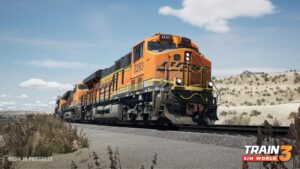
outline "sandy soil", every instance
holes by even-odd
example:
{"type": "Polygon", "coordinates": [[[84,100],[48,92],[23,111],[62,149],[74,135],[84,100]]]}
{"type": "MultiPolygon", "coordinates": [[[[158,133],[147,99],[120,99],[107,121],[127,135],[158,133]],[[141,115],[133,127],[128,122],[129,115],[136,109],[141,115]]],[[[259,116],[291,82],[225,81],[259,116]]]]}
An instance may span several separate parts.
{"type": "Polygon", "coordinates": [[[250,117],[250,125],[259,125],[263,123],[266,119],[270,124],[274,124],[275,120],[280,122],[280,126],[289,126],[292,122],[293,124],[293,119],[289,117],[291,112],[297,112],[298,108],[300,105],[300,103],[288,103],[286,104],[273,105],[261,106],[229,106],[231,107],[220,106],[218,110],[219,115],[218,115],[220,120],[215,123],[220,124],[224,124],[226,119],[227,120],[234,117],[235,116],[239,116],[244,112],[248,113],[243,117],[250,117]],[[250,116],[250,115],[253,110],[257,110],[257,111],[261,112],[261,114],[256,116],[250,116]],[[237,112],[234,114],[229,114],[225,116],[220,115],[222,114],[220,113],[225,111],[228,112],[237,112]]]}

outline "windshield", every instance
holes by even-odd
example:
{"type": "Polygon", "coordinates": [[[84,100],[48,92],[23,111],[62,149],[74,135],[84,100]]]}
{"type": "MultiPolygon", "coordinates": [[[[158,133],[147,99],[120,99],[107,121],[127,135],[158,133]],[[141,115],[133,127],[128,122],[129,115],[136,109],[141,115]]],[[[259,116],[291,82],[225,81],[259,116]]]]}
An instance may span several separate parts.
{"type": "Polygon", "coordinates": [[[200,52],[199,51],[198,49],[191,46],[187,44],[178,44],[178,48],[189,48],[195,50],[196,52],[200,52]]]}
{"type": "Polygon", "coordinates": [[[148,50],[153,51],[162,51],[168,49],[174,49],[176,48],[176,44],[175,43],[167,42],[148,42],[148,50]]]}
{"type": "Polygon", "coordinates": [[[89,88],[85,85],[82,85],[82,84],[78,86],[79,91],[80,90],[84,90],[89,88]]]}

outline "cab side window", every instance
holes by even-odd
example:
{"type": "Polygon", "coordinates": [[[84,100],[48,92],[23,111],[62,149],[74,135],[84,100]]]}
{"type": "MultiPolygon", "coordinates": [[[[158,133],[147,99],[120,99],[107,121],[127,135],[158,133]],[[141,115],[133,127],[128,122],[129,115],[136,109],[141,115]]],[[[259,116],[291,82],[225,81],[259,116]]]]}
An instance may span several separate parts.
{"type": "Polygon", "coordinates": [[[134,48],[134,61],[135,61],[142,57],[143,55],[143,43],[141,43],[141,44],[134,48]]]}

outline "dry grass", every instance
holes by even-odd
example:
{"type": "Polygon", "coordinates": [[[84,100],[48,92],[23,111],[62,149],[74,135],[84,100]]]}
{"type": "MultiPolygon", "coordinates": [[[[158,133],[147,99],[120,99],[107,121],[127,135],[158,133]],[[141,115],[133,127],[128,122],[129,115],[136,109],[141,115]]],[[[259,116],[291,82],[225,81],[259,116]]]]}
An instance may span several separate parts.
{"type": "MultiPolygon", "coordinates": [[[[109,146],[107,147],[107,151],[108,161],[107,158],[100,158],[100,156],[94,151],[91,153],[89,153],[87,168],[90,169],[121,169],[123,168],[121,163],[120,156],[117,146],[115,150],[112,149],[111,146],[109,146]],[[109,163],[109,165],[106,164],[109,163]]],[[[157,164],[158,157],[157,153],[155,153],[151,160],[151,164],[150,169],[154,169],[157,164]]],[[[71,169],[77,169],[79,164],[82,162],[78,162],[76,165],[76,162],[72,160],[70,165],[71,169]]],[[[139,166],[141,167],[137,167],[137,169],[145,169],[145,166],[143,165],[139,166]]]]}
{"type": "MultiPolygon", "coordinates": [[[[273,133],[273,129],[271,125],[266,121],[265,120],[264,126],[262,129],[258,128],[257,139],[257,145],[292,145],[293,149],[292,152],[292,156],[291,160],[292,164],[292,169],[299,169],[300,167],[300,108],[299,106],[298,113],[293,112],[291,116],[293,116],[294,120],[294,124],[291,124],[289,130],[287,134],[284,138],[271,138],[271,136],[277,133],[273,133]]],[[[279,169],[288,169],[288,168],[285,163],[286,162],[264,162],[261,167],[261,163],[258,164],[258,168],[279,169]]],[[[243,169],[249,169],[249,165],[245,161],[242,166],[243,169]]]]}
{"type": "Polygon", "coordinates": [[[224,124],[229,125],[249,125],[250,123],[250,118],[248,117],[243,116],[245,115],[241,115],[239,116],[235,116],[230,119],[225,120],[224,124]]]}
{"type": "Polygon", "coordinates": [[[83,131],[78,132],[76,128],[72,128],[72,126],[67,124],[60,120],[55,118],[51,115],[39,114],[33,115],[28,115],[24,118],[22,118],[15,122],[5,123],[2,128],[2,124],[0,124],[2,129],[0,134],[3,136],[4,146],[0,147],[0,158],[4,158],[8,154],[12,156],[22,157],[39,156],[45,157],[50,156],[54,153],[67,153],[75,151],[83,147],[88,147],[88,141],[86,136],[81,132],[83,131]]]}

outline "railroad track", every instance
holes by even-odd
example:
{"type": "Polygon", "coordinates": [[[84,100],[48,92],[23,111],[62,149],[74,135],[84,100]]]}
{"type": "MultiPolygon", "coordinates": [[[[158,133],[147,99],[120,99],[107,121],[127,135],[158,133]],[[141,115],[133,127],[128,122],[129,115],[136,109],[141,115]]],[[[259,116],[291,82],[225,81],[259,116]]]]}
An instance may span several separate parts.
{"type": "Polygon", "coordinates": [[[275,127],[257,126],[249,126],[231,125],[216,125],[208,127],[194,126],[181,126],[180,125],[179,130],[184,131],[200,132],[213,133],[223,133],[234,135],[241,135],[250,136],[257,135],[258,133],[259,127],[262,133],[262,134],[267,135],[271,137],[285,137],[287,134],[289,130],[289,127],[275,127]]]}
{"type": "Polygon", "coordinates": [[[289,127],[278,127],[268,125],[264,126],[251,126],[229,125],[216,125],[208,127],[199,126],[193,125],[180,125],[168,127],[160,127],[152,123],[147,124],[141,123],[126,123],[128,122],[116,123],[114,124],[112,123],[90,122],[81,122],[79,123],[92,124],[103,125],[107,126],[118,127],[140,128],[147,129],[156,129],[161,130],[180,131],[190,132],[207,133],[211,133],[224,134],[235,135],[252,136],[256,136],[258,133],[259,127],[263,135],[276,138],[285,137],[289,131],[289,127]]]}

